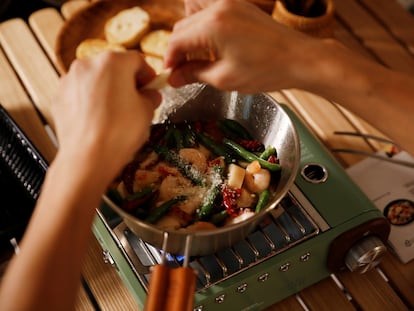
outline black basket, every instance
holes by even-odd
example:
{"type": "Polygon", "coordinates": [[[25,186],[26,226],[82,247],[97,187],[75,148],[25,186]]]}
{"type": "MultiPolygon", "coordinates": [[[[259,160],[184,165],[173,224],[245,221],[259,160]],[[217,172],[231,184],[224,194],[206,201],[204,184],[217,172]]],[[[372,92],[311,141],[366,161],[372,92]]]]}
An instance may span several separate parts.
{"type": "Polygon", "coordinates": [[[41,189],[47,169],[48,164],[42,156],[20,128],[3,107],[0,104],[0,248],[8,247],[12,238],[20,239],[23,234],[32,213],[41,189]]]}

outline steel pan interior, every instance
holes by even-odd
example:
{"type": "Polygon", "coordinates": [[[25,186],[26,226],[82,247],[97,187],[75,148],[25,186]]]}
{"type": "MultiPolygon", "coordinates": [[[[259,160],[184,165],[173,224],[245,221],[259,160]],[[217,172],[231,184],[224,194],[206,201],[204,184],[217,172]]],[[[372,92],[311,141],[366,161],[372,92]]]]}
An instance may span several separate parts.
{"type": "MultiPolygon", "coordinates": [[[[168,232],[168,242],[166,251],[173,254],[184,254],[185,243],[187,236],[191,235],[191,244],[188,250],[190,255],[204,255],[214,253],[221,249],[228,247],[245,238],[249,233],[253,231],[266,213],[275,208],[280,201],[286,194],[293,183],[298,171],[300,154],[300,147],[296,129],[290,118],[283,109],[273,98],[266,94],[243,95],[237,92],[223,92],[206,85],[194,85],[195,90],[188,86],[181,94],[174,94],[180,102],[176,106],[168,104],[162,106],[160,113],[160,122],[164,121],[166,116],[172,121],[176,122],[186,120],[206,120],[228,118],[236,120],[246,127],[255,138],[263,142],[266,146],[271,145],[276,147],[282,168],[279,182],[266,209],[245,221],[240,223],[211,230],[192,232],[177,230],[168,232]],[[186,102],[182,100],[186,92],[191,96],[186,102]]],[[[104,200],[121,216],[126,224],[139,238],[161,249],[164,231],[140,220],[129,214],[113,203],[108,197],[104,196],[104,200]]]]}

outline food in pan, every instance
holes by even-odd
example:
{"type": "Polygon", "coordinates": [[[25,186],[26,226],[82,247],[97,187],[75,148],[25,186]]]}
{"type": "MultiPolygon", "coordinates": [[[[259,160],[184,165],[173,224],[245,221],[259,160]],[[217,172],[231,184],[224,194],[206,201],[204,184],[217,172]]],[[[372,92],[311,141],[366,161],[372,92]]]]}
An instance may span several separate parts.
{"type": "Polygon", "coordinates": [[[223,119],[218,121],[197,121],[173,123],[169,122],[153,125],[149,141],[137,154],[134,160],[127,165],[112,188],[108,191],[108,196],[123,209],[138,218],[165,230],[205,230],[236,223],[246,219],[265,208],[277,184],[281,169],[275,148],[271,146],[266,146],[254,139],[240,123],[229,119],[223,119]]]}
{"type": "Polygon", "coordinates": [[[384,210],[384,215],[389,221],[393,225],[406,225],[414,220],[414,203],[408,200],[402,199],[400,200],[395,200],[388,204],[384,210]]]}

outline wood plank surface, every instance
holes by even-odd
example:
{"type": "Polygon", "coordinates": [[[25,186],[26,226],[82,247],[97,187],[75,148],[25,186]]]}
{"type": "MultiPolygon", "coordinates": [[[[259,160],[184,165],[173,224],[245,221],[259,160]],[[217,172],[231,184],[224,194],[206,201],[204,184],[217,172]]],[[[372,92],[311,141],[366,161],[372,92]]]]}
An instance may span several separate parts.
{"type": "Polygon", "coordinates": [[[411,53],[396,40],[387,30],[382,27],[382,24],[355,0],[335,0],[336,13],[339,19],[345,24],[368,50],[375,54],[382,63],[390,68],[411,74],[414,74],[414,59],[411,53]]]}
{"type": "Polygon", "coordinates": [[[395,0],[394,1],[388,0],[360,0],[363,5],[371,12],[371,14],[378,18],[387,29],[414,55],[414,33],[413,28],[408,25],[414,25],[414,16],[406,10],[401,9],[400,4],[395,0]]]}
{"type": "Polygon", "coordinates": [[[295,295],[293,295],[265,309],[265,311],[302,311],[305,309],[304,308],[299,301],[295,295]]]}
{"type": "Polygon", "coordinates": [[[393,289],[381,276],[375,269],[373,269],[363,274],[353,273],[349,273],[348,271],[336,273],[338,277],[361,310],[374,311],[382,310],[383,311],[408,310],[408,308],[393,289]]]}
{"type": "Polygon", "coordinates": [[[412,311],[414,308],[414,260],[406,264],[401,263],[392,253],[387,253],[380,265],[381,270],[385,273],[391,286],[399,293],[406,304],[411,306],[412,311]]]}
{"type": "Polygon", "coordinates": [[[79,10],[83,8],[90,3],[86,0],[71,0],[73,1],[68,1],[63,4],[61,8],[61,12],[64,17],[67,18],[68,18],[79,10]]]}
{"type": "Polygon", "coordinates": [[[356,310],[352,303],[349,301],[344,293],[331,278],[327,278],[315,284],[310,287],[305,289],[300,292],[300,295],[307,304],[307,306],[310,310],[327,311],[332,311],[332,301],[335,301],[335,306],[337,310],[356,310]]]}
{"type": "Polygon", "coordinates": [[[31,28],[34,33],[48,56],[55,65],[56,63],[56,58],[55,49],[56,39],[59,32],[64,22],[60,14],[56,9],[52,8],[46,8],[33,13],[30,15],[28,21],[31,28]]]}
{"type": "Polygon", "coordinates": [[[49,125],[53,126],[53,122],[50,111],[50,107],[51,101],[56,91],[58,83],[58,74],[50,65],[49,61],[33,34],[24,20],[17,18],[2,23],[0,26],[0,43],[7,56],[18,74],[32,100],[43,116],[49,125]]]}
{"type": "Polygon", "coordinates": [[[108,264],[104,263],[102,249],[95,237],[92,236],[89,249],[83,267],[83,275],[87,282],[94,296],[102,311],[125,310],[138,310],[138,306],[126,287],[123,284],[114,267],[108,264]]]}
{"type": "Polygon", "coordinates": [[[14,71],[3,52],[0,49],[0,73],[1,81],[0,102],[7,111],[25,132],[29,138],[49,163],[54,157],[56,150],[45,129],[44,124],[25,91],[14,71]]]}

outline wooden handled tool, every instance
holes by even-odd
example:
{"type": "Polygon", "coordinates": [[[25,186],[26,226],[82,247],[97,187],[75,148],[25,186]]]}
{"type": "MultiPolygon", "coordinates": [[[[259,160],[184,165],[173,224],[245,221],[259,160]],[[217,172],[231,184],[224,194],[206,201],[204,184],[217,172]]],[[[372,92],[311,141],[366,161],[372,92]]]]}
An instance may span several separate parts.
{"type": "Polygon", "coordinates": [[[165,265],[165,253],[168,237],[168,233],[164,233],[163,252],[162,263],[154,266],[152,268],[148,293],[144,309],[144,311],[163,311],[167,310],[172,311],[189,311],[193,310],[194,292],[195,292],[196,276],[194,270],[188,266],[189,255],[188,252],[191,236],[187,237],[184,257],[185,256],[183,267],[175,268],[170,268],[165,265]]]}

